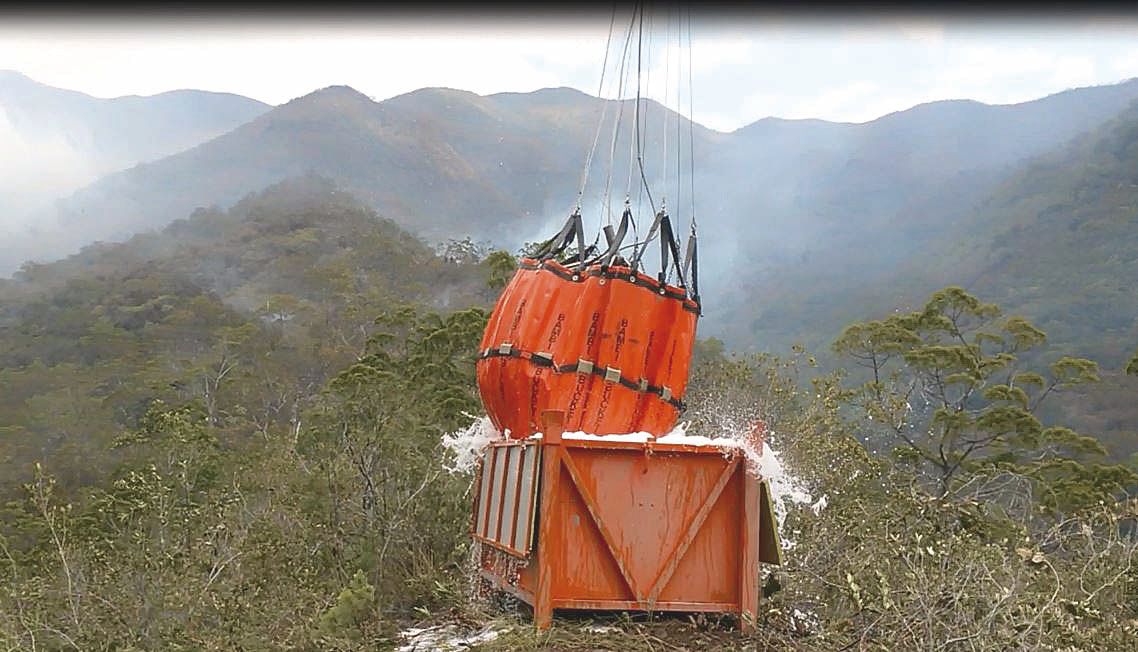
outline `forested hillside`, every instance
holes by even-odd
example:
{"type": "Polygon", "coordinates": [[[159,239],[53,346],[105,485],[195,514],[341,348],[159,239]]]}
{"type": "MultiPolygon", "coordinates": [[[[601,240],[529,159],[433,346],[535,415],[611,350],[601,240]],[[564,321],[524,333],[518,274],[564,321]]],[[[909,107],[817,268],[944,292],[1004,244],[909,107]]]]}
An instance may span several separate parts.
{"type": "Polygon", "coordinates": [[[764,575],[763,615],[754,635],[741,636],[730,619],[614,620],[606,631],[566,618],[548,633],[535,633],[524,615],[471,594],[469,523],[471,474],[456,470],[445,436],[479,426],[474,361],[489,307],[516,264],[514,256],[461,240],[433,250],[326,179],[307,175],[248,196],[226,211],[201,209],[155,233],[89,248],[61,262],[28,266],[0,288],[0,464],[5,502],[0,512],[0,642],[12,649],[392,649],[414,623],[487,631],[486,649],[634,649],[648,639],[675,650],[775,648],[821,650],[864,645],[887,649],[924,649],[966,638],[983,650],[1120,649],[1138,633],[1135,521],[1138,468],[1108,464],[1096,440],[1035,409],[1048,394],[1093,382],[1094,362],[1070,358],[1048,368],[1024,354],[1047,340],[1031,325],[952,287],[934,295],[917,311],[853,325],[837,348],[852,369],[884,351],[881,384],[820,372],[807,351],[785,358],[728,355],[714,340],[698,344],[689,395],[690,432],[730,435],[734,424],[764,418],[788,468],[811,495],[806,503],[787,504],[784,565],[764,575]],[[905,410],[906,387],[946,379],[945,400],[968,388],[959,414],[905,410]],[[871,430],[895,446],[871,452],[861,442],[871,430]]]}
{"type": "Polygon", "coordinates": [[[310,177],[289,181],[242,200],[228,211],[200,210],[157,233],[137,236],[125,243],[92,246],[63,262],[25,267],[15,279],[0,282],[0,472],[6,493],[28,478],[33,459],[49,459],[66,486],[86,484],[100,478],[117,455],[108,445],[159,399],[175,405],[199,399],[211,426],[221,428],[223,444],[235,446],[273,424],[289,422],[331,374],[360,355],[376,315],[406,301],[447,310],[485,304],[494,297],[487,287],[488,270],[478,266],[476,248],[457,243],[446,259],[326,180],[310,177]]]}
{"type": "Polygon", "coordinates": [[[941,279],[959,269],[969,270],[969,276],[962,279],[970,287],[1031,316],[1069,351],[1077,347],[1085,354],[1118,369],[1125,353],[1132,349],[1138,332],[1138,295],[1133,290],[1138,283],[1138,106],[1132,106],[1101,128],[1052,153],[1035,160],[994,192],[974,215],[954,225],[936,249],[941,254],[924,262],[933,279],[941,279]]]}
{"type": "MultiPolygon", "coordinates": [[[[830,258],[809,261],[800,268],[773,275],[753,291],[766,299],[749,304],[741,299],[748,291],[737,289],[727,326],[736,343],[751,335],[747,348],[762,349],[771,342],[797,341],[822,354],[847,322],[918,304],[927,293],[946,285],[960,285],[990,299],[1011,313],[1028,317],[1048,335],[1050,361],[1064,354],[1091,358],[1103,367],[1103,382],[1087,392],[1072,394],[1054,403],[1050,410],[1102,438],[1119,459],[1138,452],[1138,410],[1130,398],[1138,391],[1138,381],[1122,372],[1138,338],[1138,236],[1138,106],[1132,106],[1097,129],[1025,164],[970,208],[955,202],[945,204],[954,216],[935,227],[924,243],[890,249],[869,242],[876,232],[865,230],[865,255],[899,259],[889,265],[854,269],[834,266],[830,258]]],[[[840,363],[826,356],[823,363],[830,369],[840,363]]],[[[928,214],[915,213],[912,221],[928,220],[928,214]]]]}
{"type": "Polygon", "coordinates": [[[1014,311],[1032,318],[1050,337],[1056,354],[1081,355],[1097,361],[1107,370],[1102,386],[1058,407],[1075,425],[1100,433],[1122,455],[1138,452],[1138,407],[1131,398],[1138,395],[1138,379],[1122,373],[1138,338],[1138,199],[1138,107],[1132,107],[1095,132],[1034,162],[1003,185],[971,219],[957,225],[937,247],[944,254],[925,260],[934,284],[956,270],[969,270],[960,282],[1014,311]],[[978,237],[981,226],[989,232],[989,237],[978,237]]]}
{"type": "MultiPolygon", "coordinates": [[[[0,285],[0,645],[13,649],[392,649],[414,623],[483,631],[486,649],[833,649],[1120,650],[1138,638],[1138,256],[1138,86],[1128,82],[1001,108],[961,101],[927,104],[861,125],[765,120],[728,135],[693,126],[706,312],[701,319],[685,415],[691,434],[733,436],[760,417],[801,500],[783,502],[784,565],[764,570],[762,618],[754,635],[740,636],[731,619],[616,618],[608,631],[568,618],[548,633],[534,633],[525,615],[471,593],[470,475],[454,466],[453,434],[481,427],[473,363],[489,309],[516,266],[516,244],[550,235],[571,205],[602,103],[568,88],[485,97],[448,89],[426,89],[378,103],[346,87],[331,87],[285,104],[190,150],[104,178],[63,203],[62,239],[9,240],[6,253],[82,249],[62,260],[24,263],[0,285]]],[[[615,195],[623,195],[633,143],[626,128],[616,140],[615,195]]],[[[646,149],[662,151],[664,109],[648,104],[646,149]]],[[[590,227],[599,217],[593,200],[608,181],[594,176],[583,207],[590,227]]],[[[667,196],[683,227],[685,195],[667,196]]],[[[619,113],[611,102],[602,135],[619,113]]]]}
{"type": "MultiPolygon", "coordinates": [[[[547,89],[528,94],[484,97],[453,89],[424,89],[377,103],[353,89],[341,86],[322,89],[282,105],[223,136],[171,157],[108,176],[62,200],[56,209],[42,214],[38,238],[15,241],[26,259],[52,258],[93,240],[119,240],[148,229],[160,227],[200,206],[228,206],[244,195],[284,179],[313,172],[329,178],[411,232],[433,241],[470,237],[510,247],[548,236],[568,214],[601,110],[598,100],[571,89],[547,89]]],[[[624,111],[616,165],[628,170],[632,100],[609,110],[609,128],[624,111]]],[[[697,126],[700,157],[711,157],[707,143],[721,135],[697,126]]],[[[595,178],[590,189],[594,195],[605,185],[595,178]]],[[[659,105],[644,110],[663,116],[659,105]]],[[[8,260],[11,268],[23,261],[8,260]]]]}
{"type": "MultiPolygon", "coordinates": [[[[800,204],[817,201],[826,208],[814,209],[816,215],[794,214],[772,232],[771,254],[789,257],[781,264],[738,269],[747,282],[725,285],[714,333],[740,348],[781,351],[796,340],[813,349],[823,347],[850,321],[911,302],[938,287],[951,283],[969,285],[976,260],[959,258],[962,251],[971,256],[987,250],[991,241],[1007,238],[1009,247],[1021,244],[1003,233],[1011,218],[1000,199],[1026,173],[1024,166],[1036,156],[1063,157],[1065,161],[1053,161],[1055,175],[1077,176],[1092,162],[1063,148],[1075,137],[1113,144],[1115,136],[1102,124],[1132,110],[1129,98],[1095,120],[1066,119],[1065,115],[1076,115],[1076,90],[1014,107],[989,107],[967,102],[937,102],[868,123],[876,137],[845,165],[847,177],[818,173],[816,184],[800,188],[800,204]],[[1042,146],[1036,135],[1048,131],[1059,137],[1042,146]],[[1061,102],[1064,108],[1048,114],[1039,105],[1061,102]],[[780,242],[783,232],[795,235],[789,247],[780,242]],[[945,262],[930,272],[925,267],[937,260],[945,262]]],[[[1009,191],[1026,197],[1037,197],[1038,187],[1023,186],[1009,191]]],[[[829,130],[818,142],[833,143],[837,136],[829,130]]],[[[755,194],[765,191],[763,184],[755,184],[755,194]]],[[[757,250],[754,257],[761,262],[766,254],[757,250]]]]}

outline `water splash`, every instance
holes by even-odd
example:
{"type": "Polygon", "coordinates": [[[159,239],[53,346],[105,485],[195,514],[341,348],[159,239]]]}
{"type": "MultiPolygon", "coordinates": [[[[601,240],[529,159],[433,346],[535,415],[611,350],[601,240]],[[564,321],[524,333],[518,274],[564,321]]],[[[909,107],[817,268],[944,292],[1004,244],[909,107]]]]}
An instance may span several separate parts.
{"type": "MultiPolygon", "coordinates": [[[[757,473],[768,482],[779,528],[784,548],[793,547],[793,541],[786,535],[784,523],[792,504],[811,504],[813,499],[804,482],[786,469],[779,454],[771,448],[767,442],[762,441],[762,451],[757,456],[757,473]]],[[[752,451],[748,449],[748,459],[752,460],[752,451]]],[[[826,505],[820,501],[818,511],[826,505]]],[[[774,433],[768,433],[769,438],[774,433]]]]}
{"type": "MultiPolygon", "coordinates": [[[[748,469],[768,482],[780,534],[785,548],[790,549],[795,544],[783,525],[792,505],[809,505],[811,510],[817,513],[824,509],[828,501],[825,495],[815,501],[804,482],[787,469],[780,454],[770,446],[770,441],[778,439],[776,433],[768,432],[759,440],[747,436],[750,431],[743,417],[723,411],[715,415],[710,436],[687,434],[691,422],[680,422],[667,434],[655,438],[647,433],[630,433],[601,435],[579,432],[564,433],[562,438],[575,439],[631,441],[742,449],[746,456],[748,469]]],[[[453,453],[454,462],[444,467],[451,473],[472,473],[486,446],[493,441],[502,439],[504,435],[495,428],[488,417],[467,414],[473,421],[465,430],[443,435],[442,444],[453,453]]],[[[541,439],[541,433],[535,433],[529,439],[541,439]]]]}
{"type": "Polygon", "coordinates": [[[459,625],[451,623],[421,628],[414,627],[401,631],[398,636],[407,643],[397,649],[397,652],[431,652],[468,650],[497,639],[502,633],[509,630],[508,626],[491,623],[478,630],[465,632],[459,625]]]}
{"type": "Polygon", "coordinates": [[[505,436],[495,428],[488,416],[481,417],[464,412],[463,415],[473,419],[471,424],[463,430],[452,433],[444,434],[441,441],[444,446],[453,453],[454,461],[450,464],[443,463],[446,470],[453,474],[471,473],[480,459],[485,448],[490,442],[501,439],[505,436]]]}

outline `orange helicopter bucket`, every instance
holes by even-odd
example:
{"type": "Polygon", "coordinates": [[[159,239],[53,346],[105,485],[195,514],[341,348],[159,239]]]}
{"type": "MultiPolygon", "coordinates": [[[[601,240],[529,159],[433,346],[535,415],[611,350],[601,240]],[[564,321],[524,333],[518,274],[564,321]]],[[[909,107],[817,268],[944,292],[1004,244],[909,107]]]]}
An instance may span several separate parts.
{"type": "Polygon", "coordinates": [[[626,267],[595,264],[578,271],[552,260],[525,259],[499,298],[483,336],[476,374],[482,401],[495,427],[515,438],[524,438],[538,430],[538,415],[547,408],[565,411],[566,429],[598,433],[648,432],[660,436],[673,427],[683,406],[699,306],[683,290],[626,267]]]}

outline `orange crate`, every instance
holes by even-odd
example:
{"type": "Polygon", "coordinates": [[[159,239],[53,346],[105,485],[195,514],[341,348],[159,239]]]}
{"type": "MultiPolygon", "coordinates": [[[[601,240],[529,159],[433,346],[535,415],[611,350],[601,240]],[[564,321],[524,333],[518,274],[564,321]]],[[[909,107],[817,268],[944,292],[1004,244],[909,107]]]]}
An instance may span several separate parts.
{"type": "Polygon", "coordinates": [[[482,544],[481,577],[498,589],[509,592],[533,607],[537,627],[549,627],[554,609],[709,612],[737,614],[744,629],[758,616],[760,562],[779,564],[777,531],[767,484],[747,470],[743,449],[617,441],[562,439],[560,411],[543,412],[543,439],[495,442],[488,448],[479,471],[472,523],[472,536],[482,544]]]}

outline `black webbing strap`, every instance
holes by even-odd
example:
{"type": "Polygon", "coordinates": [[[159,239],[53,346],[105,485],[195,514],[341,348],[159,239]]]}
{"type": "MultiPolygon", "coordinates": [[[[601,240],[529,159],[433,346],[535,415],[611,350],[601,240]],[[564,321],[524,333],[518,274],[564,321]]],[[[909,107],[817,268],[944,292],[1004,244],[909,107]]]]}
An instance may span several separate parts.
{"type": "Polygon", "coordinates": [[[627,234],[632,216],[630,209],[626,208],[622,216],[615,234],[610,235],[611,227],[606,226],[606,235],[609,239],[609,244],[608,249],[595,260],[589,263],[599,262],[603,269],[607,269],[620,250],[620,246],[627,234]]]}
{"type": "Polygon", "coordinates": [[[697,236],[693,227],[689,237],[685,260],[683,267],[686,272],[690,273],[691,283],[691,297],[697,304],[699,303],[698,280],[698,257],[697,236]]]}
{"type": "Polygon", "coordinates": [[[674,265],[680,287],[685,287],[683,264],[670,222],[670,218],[662,208],[656,215],[651,226],[648,234],[643,243],[636,251],[631,262],[632,270],[638,270],[643,256],[649,243],[659,230],[660,234],[661,256],[661,266],[658,276],[659,282],[663,285],[666,281],[666,276],[669,265],[669,257],[674,265]]]}
{"type": "Polygon", "coordinates": [[[666,280],[666,274],[669,262],[668,256],[671,255],[671,259],[677,275],[679,287],[684,288],[685,282],[682,267],[682,260],[679,254],[678,246],[673,234],[669,217],[661,212],[660,227],[661,249],[661,269],[659,275],[659,283],[664,284],[666,280]]]}
{"type": "Polygon", "coordinates": [[[542,245],[534,255],[536,259],[547,260],[563,252],[576,237],[578,245],[578,252],[575,258],[578,265],[578,270],[583,269],[588,254],[584,242],[584,233],[581,215],[578,211],[574,211],[558,234],[542,245]]]}
{"type": "Polygon", "coordinates": [[[563,251],[567,243],[566,238],[572,231],[573,216],[570,216],[566,223],[558,233],[544,243],[534,252],[533,257],[539,260],[545,260],[550,258],[563,251]]]}
{"type": "Polygon", "coordinates": [[[686,289],[673,290],[670,286],[659,284],[656,279],[641,277],[635,272],[626,272],[612,269],[602,270],[599,265],[590,265],[586,271],[579,273],[556,264],[549,264],[549,261],[541,261],[528,262],[524,260],[519,263],[519,269],[532,270],[541,270],[554,275],[563,280],[573,282],[583,282],[586,277],[597,277],[625,281],[645,291],[677,300],[682,303],[683,310],[701,315],[701,310],[698,304],[686,289]]]}
{"type": "MultiPolygon", "coordinates": [[[[598,263],[606,271],[617,257],[633,219],[631,209],[626,206],[617,230],[613,232],[611,226],[606,226],[604,231],[608,245],[603,253],[595,257],[597,250],[596,244],[585,247],[583,222],[579,210],[575,210],[555,236],[541,245],[532,257],[540,261],[549,260],[564,252],[575,238],[577,242],[577,253],[561,262],[566,266],[574,268],[574,274],[580,274],[588,266],[598,263]]],[[[698,261],[696,235],[693,226],[685,257],[681,258],[669,215],[662,209],[656,214],[647,236],[638,247],[636,242],[631,245],[634,252],[629,264],[634,276],[640,268],[642,258],[651,240],[659,233],[661,250],[661,264],[658,280],[661,287],[667,285],[667,277],[670,264],[675,268],[679,287],[698,304],[698,261]],[[690,272],[692,283],[689,291],[686,280],[690,272]]],[[[695,312],[702,314],[701,308],[695,312]]]]}
{"type": "MultiPolygon", "coordinates": [[[[563,260],[563,264],[568,267],[570,266],[577,265],[577,272],[581,272],[582,266],[578,264],[581,258],[580,254],[575,254],[563,260]]],[[[587,259],[595,254],[597,249],[595,245],[590,245],[585,249],[584,254],[585,258],[587,259]]],[[[585,264],[591,264],[590,262],[585,264]]]]}
{"type": "Polygon", "coordinates": [[[556,365],[551,354],[546,352],[531,352],[519,350],[510,343],[504,343],[496,347],[487,348],[478,355],[479,361],[497,357],[509,357],[527,360],[534,365],[547,368],[556,373],[571,373],[590,374],[601,378],[608,382],[613,382],[631,390],[655,395],[681,412],[685,411],[685,404],[681,398],[673,395],[671,389],[665,386],[650,385],[645,378],[634,380],[621,375],[620,369],[599,365],[583,359],[572,363],[556,365]]]}
{"type": "Polygon", "coordinates": [[[643,243],[635,252],[630,264],[633,271],[639,270],[640,262],[650,242],[660,227],[661,221],[664,216],[663,209],[656,214],[649,231],[643,243]]]}

